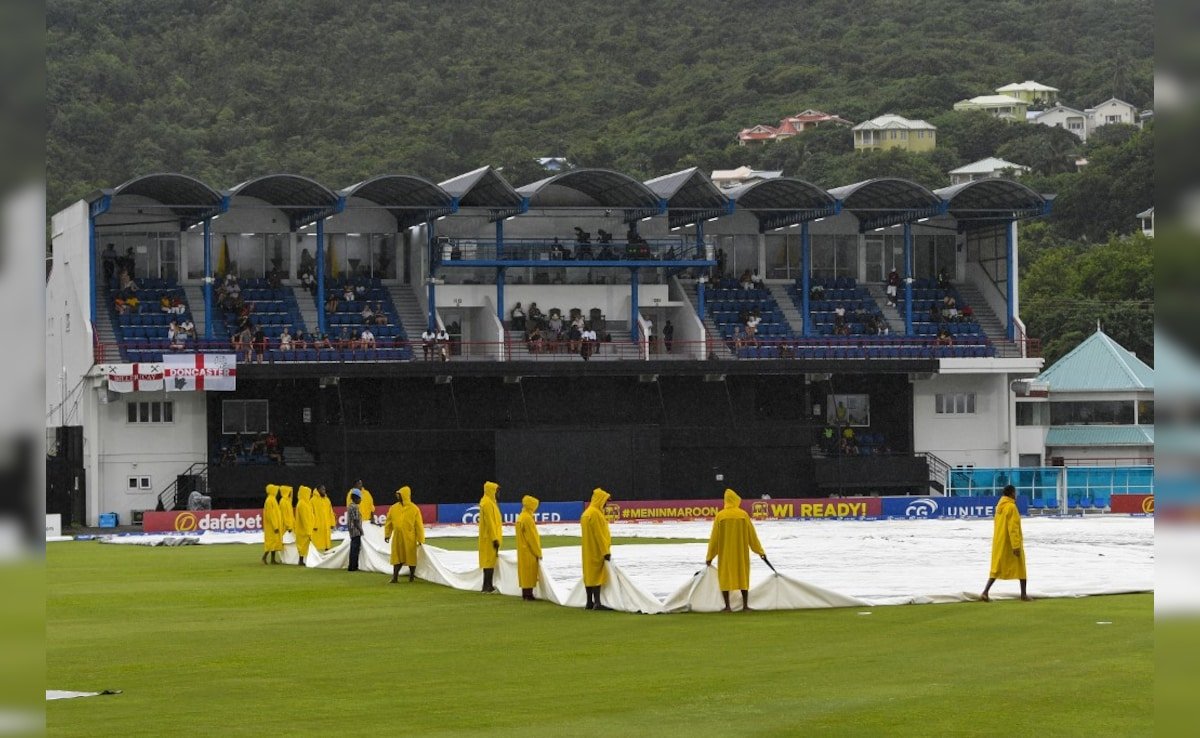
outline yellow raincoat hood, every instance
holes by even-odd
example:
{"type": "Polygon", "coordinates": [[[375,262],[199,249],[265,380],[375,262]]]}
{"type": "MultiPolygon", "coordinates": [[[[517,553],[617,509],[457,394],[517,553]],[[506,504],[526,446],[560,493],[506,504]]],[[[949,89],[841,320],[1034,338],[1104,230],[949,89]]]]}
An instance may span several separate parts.
{"type": "Polygon", "coordinates": [[[282,485],[278,487],[281,496],[286,500],[290,500],[293,495],[293,487],[286,485],[282,485]]]}
{"type": "Polygon", "coordinates": [[[724,504],[725,508],[735,508],[740,507],[742,499],[738,494],[731,489],[727,488],[724,493],[724,504]]]}
{"type": "Polygon", "coordinates": [[[531,495],[525,495],[522,499],[522,504],[523,510],[531,514],[535,512],[539,505],[539,500],[531,495]]]}
{"type": "Polygon", "coordinates": [[[302,485],[298,489],[298,500],[303,501],[312,499],[312,488],[302,485]]]}
{"type": "Polygon", "coordinates": [[[589,507],[595,508],[603,512],[604,507],[612,496],[607,492],[601,488],[597,487],[593,491],[589,507]]]}
{"type": "Polygon", "coordinates": [[[402,504],[407,506],[412,504],[411,499],[411,489],[407,486],[403,486],[397,491],[398,493],[402,504]]]}
{"type": "Polygon", "coordinates": [[[496,482],[488,481],[483,484],[483,494],[495,501],[499,486],[496,482]]]}
{"type": "Polygon", "coordinates": [[[273,498],[277,496],[279,489],[278,485],[268,484],[265,488],[265,493],[267,498],[273,498]]]}

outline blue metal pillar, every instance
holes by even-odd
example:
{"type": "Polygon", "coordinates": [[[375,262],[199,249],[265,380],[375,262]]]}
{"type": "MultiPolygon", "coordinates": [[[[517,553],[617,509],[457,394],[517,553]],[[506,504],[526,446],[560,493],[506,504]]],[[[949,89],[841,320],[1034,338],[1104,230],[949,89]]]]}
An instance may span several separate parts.
{"type": "Polygon", "coordinates": [[[903,223],[904,245],[905,291],[905,333],[909,336],[913,335],[913,251],[911,223],[907,222],[903,223]]]}
{"type": "MultiPolygon", "coordinates": [[[[704,244],[704,221],[702,220],[696,223],[696,259],[703,259],[705,255],[704,244]]],[[[681,253],[681,258],[683,258],[683,254],[681,253]]]]}
{"type": "Polygon", "coordinates": [[[636,344],[639,337],[638,335],[639,325],[638,319],[639,311],[638,293],[639,289],[639,280],[638,269],[634,268],[630,269],[631,281],[631,307],[630,330],[631,340],[636,344]]]}
{"type": "Polygon", "coordinates": [[[324,239],[324,217],[316,220],[316,253],[315,257],[316,265],[317,303],[316,307],[317,313],[317,335],[326,334],[325,297],[325,262],[324,239]]]}
{"type": "Polygon", "coordinates": [[[1011,341],[1016,340],[1015,309],[1015,283],[1016,279],[1015,260],[1015,221],[1008,221],[1005,233],[1006,257],[1006,298],[1007,302],[1006,313],[1006,338],[1011,341]]]}
{"type": "Polygon", "coordinates": [[[498,319],[503,326],[506,317],[504,289],[505,287],[505,274],[506,270],[503,266],[496,269],[496,307],[498,319]]]}
{"type": "Polygon", "coordinates": [[[801,279],[802,303],[801,307],[802,317],[802,334],[805,338],[811,335],[810,295],[811,283],[811,240],[808,220],[801,223],[801,268],[802,274],[801,279]]]}
{"type": "Polygon", "coordinates": [[[427,280],[427,330],[434,333],[436,325],[436,279],[431,275],[427,280]]]}
{"type": "Polygon", "coordinates": [[[212,239],[211,218],[205,218],[203,222],[203,256],[205,321],[204,332],[206,340],[211,340],[213,336],[213,283],[215,278],[212,269],[212,239]]]}

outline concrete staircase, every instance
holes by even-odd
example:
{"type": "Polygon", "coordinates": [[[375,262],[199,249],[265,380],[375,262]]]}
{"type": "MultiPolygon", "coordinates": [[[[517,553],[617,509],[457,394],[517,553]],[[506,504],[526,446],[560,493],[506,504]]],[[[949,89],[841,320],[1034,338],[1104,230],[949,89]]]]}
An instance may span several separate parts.
{"type": "Polygon", "coordinates": [[[97,319],[93,327],[97,341],[101,347],[101,351],[94,357],[97,361],[101,360],[106,363],[118,363],[122,360],[120,354],[114,327],[108,306],[111,302],[111,297],[107,289],[102,289],[98,297],[97,314],[97,319]]]}
{"type": "MultiPolygon", "coordinates": [[[[418,300],[414,288],[410,285],[388,285],[387,289],[397,313],[397,317],[409,340],[419,343],[421,335],[427,324],[427,317],[418,300]]],[[[420,346],[416,345],[415,354],[420,356],[420,346]]]]}
{"type": "MultiPolygon", "coordinates": [[[[183,288],[189,310],[196,328],[197,336],[203,338],[205,334],[205,329],[207,318],[204,301],[202,285],[185,285],[183,288]]],[[[213,334],[215,338],[223,338],[220,327],[215,325],[213,334]]]]}
{"type": "Polygon", "coordinates": [[[964,304],[970,305],[974,313],[974,319],[993,343],[1005,342],[1006,338],[1005,324],[994,312],[984,298],[982,293],[976,285],[964,282],[955,284],[964,304]]]}
{"type": "Polygon", "coordinates": [[[319,332],[318,313],[315,297],[309,293],[307,289],[298,286],[290,288],[291,289],[307,331],[315,336],[319,332]]]}
{"type": "Polygon", "coordinates": [[[871,297],[882,312],[893,336],[903,336],[905,332],[905,319],[903,314],[899,312],[898,306],[888,306],[886,286],[879,283],[868,283],[866,286],[871,297]]]}
{"type": "Polygon", "coordinates": [[[802,313],[795,304],[787,290],[788,282],[780,283],[772,283],[768,282],[767,287],[771,295],[779,307],[786,321],[793,336],[800,336],[803,332],[804,321],[802,313]]]}
{"type": "MultiPolygon", "coordinates": [[[[703,323],[709,340],[709,351],[719,359],[735,359],[735,355],[723,339],[722,334],[711,315],[706,313],[703,323]]],[[[699,314],[699,303],[695,280],[679,278],[679,282],[684,288],[684,292],[693,310],[699,314]]]]}

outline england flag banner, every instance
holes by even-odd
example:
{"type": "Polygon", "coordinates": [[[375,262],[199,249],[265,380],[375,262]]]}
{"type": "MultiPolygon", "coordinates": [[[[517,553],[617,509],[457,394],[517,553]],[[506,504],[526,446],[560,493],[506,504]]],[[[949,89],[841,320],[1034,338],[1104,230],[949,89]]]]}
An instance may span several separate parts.
{"type": "Polygon", "coordinates": [[[236,354],[168,354],[163,357],[163,373],[167,391],[234,391],[236,387],[236,354]]]}
{"type": "Polygon", "coordinates": [[[126,393],[138,391],[162,391],[164,387],[163,365],[159,363],[127,363],[123,364],[98,364],[100,374],[106,378],[108,390],[118,393],[126,393]]]}

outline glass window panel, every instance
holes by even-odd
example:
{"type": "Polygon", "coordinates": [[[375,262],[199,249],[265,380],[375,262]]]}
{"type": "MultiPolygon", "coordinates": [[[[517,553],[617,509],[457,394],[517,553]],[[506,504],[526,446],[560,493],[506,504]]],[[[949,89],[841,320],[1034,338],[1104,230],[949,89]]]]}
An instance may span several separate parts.
{"type": "Polygon", "coordinates": [[[149,421],[150,407],[148,402],[141,402],[139,405],[139,422],[145,423],[149,421]]]}
{"type": "Polygon", "coordinates": [[[162,404],[159,402],[152,402],[150,407],[151,411],[151,422],[159,423],[162,422],[162,404]]]}
{"type": "Polygon", "coordinates": [[[127,402],[127,422],[132,423],[137,422],[137,402],[127,402]]]}
{"type": "Polygon", "coordinates": [[[169,423],[173,423],[173,402],[169,401],[163,403],[163,422],[169,423]]]}

